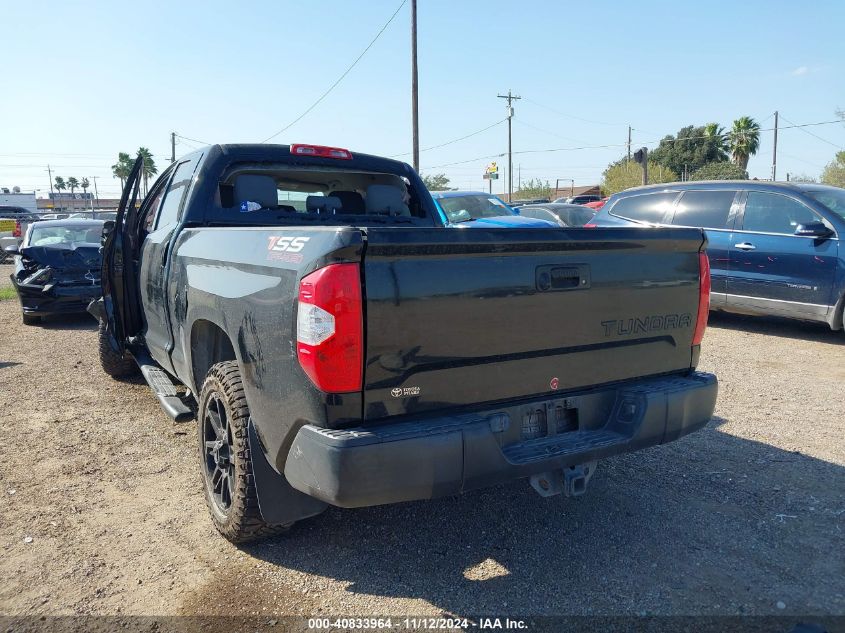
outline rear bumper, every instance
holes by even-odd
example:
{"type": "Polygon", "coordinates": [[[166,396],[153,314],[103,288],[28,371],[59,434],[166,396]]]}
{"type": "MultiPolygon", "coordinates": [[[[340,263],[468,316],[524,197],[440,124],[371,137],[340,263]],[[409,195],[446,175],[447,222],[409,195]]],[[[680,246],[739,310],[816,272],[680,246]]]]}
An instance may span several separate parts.
{"type": "Polygon", "coordinates": [[[286,461],[284,474],[293,487],[313,497],[340,507],[358,507],[438,497],[575,465],[672,441],[703,427],[713,415],[718,388],[716,377],[706,373],[693,373],[683,377],[667,377],[628,382],[603,390],[542,401],[511,405],[479,413],[333,431],[306,424],[297,432],[286,461]],[[538,435],[535,413],[545,418],[538,435]]]}

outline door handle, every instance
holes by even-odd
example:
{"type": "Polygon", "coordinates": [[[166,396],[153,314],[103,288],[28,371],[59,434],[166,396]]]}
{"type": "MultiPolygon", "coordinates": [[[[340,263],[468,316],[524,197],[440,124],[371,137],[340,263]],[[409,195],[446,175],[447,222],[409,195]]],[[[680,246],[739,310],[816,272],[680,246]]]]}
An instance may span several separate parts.
{"type": "Polygon", "coordinates": [[[748,242],[744,242],[735,245],[735,248],[745,251],[749,251],[757,249],[754,245],[748,242]]]}

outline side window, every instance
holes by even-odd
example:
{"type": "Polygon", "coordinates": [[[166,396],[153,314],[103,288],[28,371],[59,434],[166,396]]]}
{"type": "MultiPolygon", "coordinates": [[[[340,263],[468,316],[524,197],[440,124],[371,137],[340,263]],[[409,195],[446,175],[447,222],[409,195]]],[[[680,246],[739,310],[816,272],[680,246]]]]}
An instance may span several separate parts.
{"type": "Polygon", "coordinates": [[[145,233],[150,233],[153,229],[153,225],[158,208],[166,188],[162,186],[155,191],[147,206],[144,217],[142,222],[144,227],[145,233]]]}
{"type": "Polygon", "coordinates": [[[743,220],[743,231],[785,234],[793,235],[798,225],[819,220],[815,213],[798,201],[786,196],[778,194],[750,191],[747,196],[743,220]]]}
{"type": "Polygon", "coordinates": [[[178,166],[165,195],[164,200],[161,206],[156,223],[156,230],[175,225],[178,219],[178,214],[185,194],[190,184],[195,165],[193,161],[187,161],[178,166]]]}
{"type": "Polygon", "coordinates": [[[724,229],[737,191],[686,191],[682,196],[676,208],[673,220],[674,225],[695,227],[724,229]]]}
{"type": "Polygon", "coordinates": [[[671,211],[672,205],[678,195],[676,192],[666,193],[644,194],[625,197],[617,201],[610,211],[611,214],[622,218],[651,223],[662,223],[667,213],[671,211]]]}

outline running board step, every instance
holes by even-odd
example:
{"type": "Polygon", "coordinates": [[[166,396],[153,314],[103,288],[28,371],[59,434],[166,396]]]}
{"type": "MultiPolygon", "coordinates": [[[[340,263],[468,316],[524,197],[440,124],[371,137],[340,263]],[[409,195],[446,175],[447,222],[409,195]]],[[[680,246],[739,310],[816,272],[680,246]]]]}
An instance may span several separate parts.
{"type": "Polygon", "coordinates": [[[153,391],[166,414],[176,422],[185,422],[194,418],[194,411],[182,401],[175,386],[167,373],[159,367],[148,362],[146,358],[137,357],[138,364],[145,380],[153,391]]]}

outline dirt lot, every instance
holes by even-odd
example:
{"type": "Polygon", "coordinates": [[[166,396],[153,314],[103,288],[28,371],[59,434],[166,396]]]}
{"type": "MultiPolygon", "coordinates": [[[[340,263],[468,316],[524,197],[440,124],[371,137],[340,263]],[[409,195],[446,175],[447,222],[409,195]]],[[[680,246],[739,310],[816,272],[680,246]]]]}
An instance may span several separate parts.
{"type": "MultiPolygon", "coordinates": [[[[213,531],[200,491],[193,424],[175,425],[161,412],[145,384],[113,382],[102,373],[96,359],[94,322],[87,317],[49,321],[41,327],[23,327],[16,300],[0,303],[0,614],[437,614],[441,613],[590,614],[844,614],[845,608],[845,415],[843,350],[845,335],[814,325],[731,316],[712,317],[700,367],[717,373],[722,384],[716,416],[706,429],[676,443],[602,462],[586,497],[541,499],[523,481],[450,499],[357,510],[333,510],[295,527],[288,536],[239,550],[213,531]]],[[[0,266],[0,284],[7,283],[9,266],[0,266]]]]}

